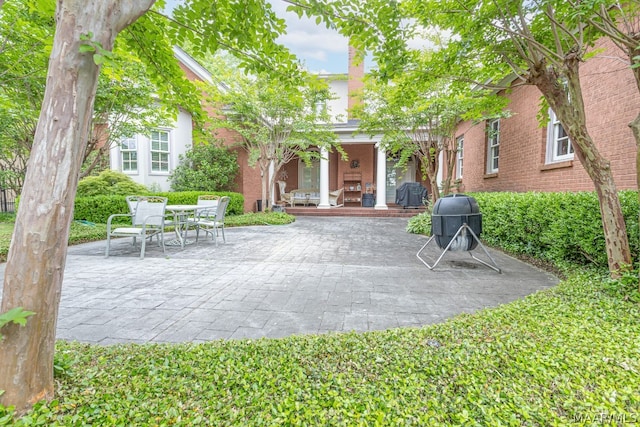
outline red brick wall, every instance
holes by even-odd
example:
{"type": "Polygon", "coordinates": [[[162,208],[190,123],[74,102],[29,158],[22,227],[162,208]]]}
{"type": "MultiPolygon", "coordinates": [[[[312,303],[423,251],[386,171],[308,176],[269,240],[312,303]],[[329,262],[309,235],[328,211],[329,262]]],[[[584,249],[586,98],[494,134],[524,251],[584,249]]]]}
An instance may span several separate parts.
{"type": "Polygon", "coordinates": [[[336,187],[340,188],[344,186],[344,181],[343,177],[345,172],[356,172],[361,173],[362,182],[361,184],[363,188],[367,182],[369,182],[375,185],[375,178],[374,171],[375,163],[374,158],[375,148],[373,144],[351,144],[342,146],[348,156],[348,160],[338,159],[337,166],[337,183],[336,187]],[[351,162],[354,160],[358,160],[359,164],[359,168],[351,168],[351,162]]]}
{"type": "MultiPolygon", "coordinates": [[[[556,165],[545,165],[547,134],[546,127],[539,127],[536,117],[540,103],[541,93],[533,85],[514,88],[507,96],[511,101],[508,107],[513,116],[500,120],[500,147],[499,172],[494,175],[486,175],[486,145],[485,122],[475,126],[465,121],[458,129],[457,135],[465,134],[464,151],[463,191],[589,191],[595,188],[578,159],[556,165]]],[[[640,97],[631,72],[625,63],[612,57],[622,55],[610,42],[605,40],[597,46],[607,49],[582,65],[581,76],[589,132],[603,156],[610,160],[614,178],[619,189],[635,189],[635,141],[627,124],[640,112],[640,97]]]]}
{"type": "Polygon", "coordinates": [[[236,191],[244,195],[244,211],[247,212],[256,211],[256,201],[262,198],[261,178],[258,166],[256,164],[255,168],[250,167],[248,163],[248,155],[245,149],[238,149],[238,163],[240,167],[236,182],[237,186],[236,191]]]}

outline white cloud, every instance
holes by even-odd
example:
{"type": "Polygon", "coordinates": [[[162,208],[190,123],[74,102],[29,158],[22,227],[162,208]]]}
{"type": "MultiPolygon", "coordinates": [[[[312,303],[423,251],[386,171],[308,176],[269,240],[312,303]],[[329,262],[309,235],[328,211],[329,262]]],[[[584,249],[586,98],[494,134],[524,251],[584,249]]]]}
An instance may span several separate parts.
{"type": "Polygon", "coordinates": [[[285,45],[311,68],[316,69],[322,67],[332,68],[335,73],[337,68],[346,70],[346,59],[348,48],[348,39],[334,30],[326,28],[323,24],[317,25],[314,19],[309,19],[305,17],[298,18],[297,14],[286,11],[288,4],[278,1],[271,1],[272,6],[277,15],[285,19],[287,27],[287,33],[279,38],[279,41],[285,45]]]}
{"type": "Polygon", "coordinates": [[[280,41],[291,48],[295,48],[300,50],[309,51],[339,52],[340,53],[345,52],[348,47],[348,39],[334,32],[324,31],[318,31],[311,27],[305,30],[297,29],[289,26],[286,34],[280,37],[280,41]]]}
{"type": "MultiPolygon", "coordinates": [[[[268,0],[271,4],[274,11],[277,15],[285,20],[287,28],[286,33],[277,40],[289,48],[304,64],[310,71],[322,73],[337,73],[346,72],[347,68],[348,44],[348,39],[340,34],[335,30],[329,29],[323,24],[317,25],[315,19],[309,19],[305,17],[298,18],[297,14],[286,11],[288,4],[278,0],[268,0]]],[[[173,10],[178,4],[182,4],[184,0],[167,0],[167,10],[173,10]]]]}

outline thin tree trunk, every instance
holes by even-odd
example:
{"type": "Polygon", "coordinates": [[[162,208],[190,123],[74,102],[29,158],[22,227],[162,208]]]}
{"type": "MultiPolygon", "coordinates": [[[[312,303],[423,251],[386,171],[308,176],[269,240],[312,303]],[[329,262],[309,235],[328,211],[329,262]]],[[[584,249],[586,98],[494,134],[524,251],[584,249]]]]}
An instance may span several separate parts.
{"type": "Polygon", "coordinates": [[[444,150],[445,163],[447,168],[446,171],[446,175],[443,184],[442,196],[450,194],[452,186],[454,169],[456,165],[457,146],[452,150],[450,146],[453,140],[454,145],[455,143],[455,138],[451,138],[447,145],[448,149],[444,150]]]}
{"type": "Polygon", "coordinates": [[[620,271],[632,263],[629,242],[621,206],[609,162],[601,157],[586,130],[573,129],[569,128],[568,133],[574,146],[574,150],[594,184],[599,201],[608,260],[609,271],[612,277],[619,277],[620,271]]]}
{"type": "Polygon", "coordinates": [[[14,405],[19,415],[39,400],[53,398],[53,359],[57,316],[66,257],[69,229],[73,213],[73,204],[91,118],[99,71],[91,53],[80,53],[81,36],[93,33],[93,40],[107,50],[111,50],[116,35],[146,11],[154,1],[58,0],[56,12],[56,31],[49,63],[47,85],[26,175],[5,271],[1,312],[18,307],[37,313],[28,319],[26,326],[8,325],[2,331],[5,338],[0,344],[0,389],[4,390],[0,403],[6,406],[14,405]]]}
{"type": "MultiPolygon", "coordinates": [[[[636,144],[636,190],[639,207],[640,205],[640,113],[629,125],[633,133],[636,144]]],[[[640,68],[636,67],[631,67],[638,90],[640,93],[640,68]]],[[[637,49],[637,44],[629,48],[628,52],[629,58],[636,58],[640,53],[640,49],[637,49]]],[[[640,208],[638,211],[638,226],[640,231],[640,208]]],[[[640,266],[638,269],[639,287],[640,290],[640,266]]],[[[640,259],[636,260],[640,265],[640,259]]],[[[638,237],[640,240],[640,232],[638,237]]],[[[640,253],[636,256],[640,257],[640,253]]],[[[640,248],[640,241],[638,246],[640,248]]]]}
{"type": "Polygon", "coordinates": [[[565,60],[565,70],[567,81],[568,93],[555,71],[542,62],[537,65],[530,76],[530,80],[539,88],[558,117],[570,138],[576,155],[594,184],[599,201],[610,275],[615,278],[619,276],[621,270],[632,263],[630,248],[621,206],[609,161],[602,157],[587,130],[585,113],[579,78],[579,61],[577,56],[568,56],[565,60]]]}
{"type": "MultiPolygon", "coordinates": [[[[640,206],[640,113],[629,125],[631,129],[635,139],[636,143],[636,190],[638,201],[638,206],[640,206]]],[[[638,226],[640,230],[640,208],[638,211],[638,226]]],[[[640,267],[638,270],[639,286],[640,291],[640,267]]],[[[640,264],[640,260],[636,260],[639,264],[640,264]]],[[[640,240],[640,232],[638,237],[640,240]]],[[[640,249],[640,241],[638,246],[640,249]]],[[[640,253],[636,256],[640,257],[640,253]]],[[[636,81],[640,82],[640,80],[636,81]]]]}
{"type": "Polygon", "coordinates": [[[431,193],[429,196],[429,200],[430,208],[434,206],[439,197],[438,185],[437,180],[437,164],[433,164],[432,158],[428,156],[422,156],[421,159],[422,166],[426,172],[427,178],[429,182],[431,193]]]}

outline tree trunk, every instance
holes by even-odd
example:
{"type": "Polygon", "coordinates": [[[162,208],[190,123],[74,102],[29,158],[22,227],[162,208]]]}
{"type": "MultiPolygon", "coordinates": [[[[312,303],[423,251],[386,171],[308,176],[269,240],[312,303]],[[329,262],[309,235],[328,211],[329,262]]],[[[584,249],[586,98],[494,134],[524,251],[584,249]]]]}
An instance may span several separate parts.
{"type": "MultiPolygon", "coordinates": [[[[636,189],[639,206],[640,206],[640,113],[629,125],[633,133],[636,144],[636,189]]],[[[631,67],[636,83],[637,87],[640,93],[640,68],[636,67],[631,67]]],[[[629,58],[636,58],[640,53],[640,49],[637,49],[637,44],[628,50],[629,58]]],[[[640,231],[640,208],[638,214],[638,226],[640,231]]],[[[640,265],[638,269],[638,277],[640,282],[640,265]]],[[[640,259],[635,260],[640,264],[640,259]]],[[[640,258],[640,254],[637,255],[640,258]]],[[[639,284],[639,290],[640,288],[640,283],[639,284]]],[[[639,243],[638,247],[640,247],[639,243]]]]}
{"type": "Polygon", "coordinates": [[[456,165],[457,147],[455,144],[455,138],[447,138],[447,144],[445,144],[444,154],[445,162],[447,168],[445,177],[443,183],[442,195],[445,196],[451,193],[453,178],[454,169],[456,165]],[[454,146],[452,149],[451,145],[453,141],[454,146]]]}
{"type": "Polygon", "coordinates": [[[576,155],[594,184],[599,201],[610,275],[614,278],[619,277],[621,269],[632,264],[630,248],[621,206],[609,161],[602,157],[587,130],[584,106],[579,77],[579,61],[577,56],[569,56],[565,58],[566,90],[561,78],[552,67],[547,67],[545,62],[539,63],[531,72],[530,79],[541,91],[549,104],[556,114],[570,138],[576,155]]]}
{"type": "Polygon", "coordinates": [[[49,65],[46,89],[28,167],[5,271],[1,313],[17,307],[35,312],[24,327],[11,324],[2,329],[5,338],[0,344],[0,389],[4,390],[0,403],[6,406],[14,405],[19,415],[39,400],[53,398],[53,360],[57,316],[66,257],[69,229],[73,213],[73,204],[91,118],[99,71],[91,53],[80,53],[81,35],[93,34],[92,40],[107,50],[111,50],[117,34],[145,12],[155,0],[126,1],[82,0],[58,0],[56,12],[56,30],[49,65]]]}
{"type": "MultiPolygon", "coordinates": [[[[629,125],[631,129],[635,139],[636,145],[636,191],[638,200],[638,204],[640,207],[640,113],[629,125]]],[[[638,211],[638,226],[640,231],[640,208],[638,211]]],[[[640,282],[640,266],[638,272],[639,284],[640,282]]],[[[640,259],[636,260],[640,265],[640,259]]],[[[639,259],[640,258],[640,254],[638,254],[639,259]]],[[[640,244],[638,246],[640,249],[640,244]]],[[[640,291],[640,284],[639,289],[640,291]]],[[[640,234],[639,237],[640,240],[640,234]]]]}
{"type": "Polygon", "coordinates": [[[261,174],[261,199],[260,203],[262,212],[266,212],[267,208],[268,200],[269,170],[268,163],[265,164],[265,161],[261,159],[259,162],[259,166],[261,174]]]}
{"type": "Polygon", "coordinates": [[[438,165],[433,163],[433,158],[430,156],[421,156],[422,167],[426,173],[427,178],[429,182],[431,192],[429,196],[429,209],[432,209],[439,197],[438,185],[437,180],[437,171],[438,165]]]}
{"type": "Polygon", "coordinates": [[[432,142],[428,145],[430,145],[429,154],[430,161],[429,162],[429,172],[428,174],[430,182],[432,192],[431,201],[431,206],[432,208],[440,197],[440,193],[437,178],[438,171],[440,166],[439,163],[440,150],[437,142],[432,142]]]}

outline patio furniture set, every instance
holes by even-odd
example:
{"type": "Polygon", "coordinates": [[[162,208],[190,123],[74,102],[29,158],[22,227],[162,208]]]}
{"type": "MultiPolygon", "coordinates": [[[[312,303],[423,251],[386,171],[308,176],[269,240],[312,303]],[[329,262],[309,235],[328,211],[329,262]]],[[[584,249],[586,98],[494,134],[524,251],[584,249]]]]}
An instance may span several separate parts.
{"type": "Polygon", "coordinates": [[[189,229],[195,229],[197,243],[201,231],[212,238],[217,246],[217,239],[220,231],[224,242],[226,242],[224,231],[224,219],[230,199],[228,196],[200,195],[195,205],[184,204],[176,205],[167,205],[167,197],[151,196],[127,196],[126,198],[130,213],[124,214],[113,214],[109,216],[107,223],[107,240],[105,252],[105,257],[109,257],[111,239],[115,237],[132,237],[134,248],[139,238],[141,245],[140,259],[144,259],[146,243],[153,241],[154,236],[165,253],[165,245],[183,247],[195,241],[186,240],[189,229]],[[175,239],[165,241],[165,232],[166,228],[173,228],[175,239]]]}
{"type": "MultiPolygon", "coordinates": [[[[280,195],[279,202],[281,204],[293,207],[297,205],[305,205],[303,206],[313,205],[317,206],[320,202],[320,191],[317,189],[301,188],[292,190],[288,193],[285,192],[286,182],[282,181],[278,181],[280,195]]],[[[343,196],[344,188],[340,188],[329,192],[329,205],[335,207],[339,207],[343,205],[344,202],[339,204],[339,199],[343,196]]]]}

